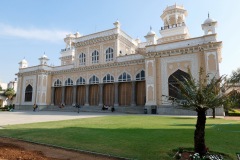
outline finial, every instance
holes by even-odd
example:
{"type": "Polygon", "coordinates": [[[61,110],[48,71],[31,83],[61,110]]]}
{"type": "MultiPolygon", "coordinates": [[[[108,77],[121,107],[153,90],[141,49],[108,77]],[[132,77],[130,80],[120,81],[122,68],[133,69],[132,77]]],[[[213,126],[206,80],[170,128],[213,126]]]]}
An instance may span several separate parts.
{"type": "Polygon", "coordinates": [[[150,32],[152,30],[152,26],[150,26],[150,32]]]}
{"type": "Polygon", "coordinates": [[[208,14],[208,19],[210,16],[209,15],[209,11],[208,14]]]}
{"type": "Polygon", "coordinates": [[[44,50],[44,54],[45,56],[45,52],[44,50]]]}

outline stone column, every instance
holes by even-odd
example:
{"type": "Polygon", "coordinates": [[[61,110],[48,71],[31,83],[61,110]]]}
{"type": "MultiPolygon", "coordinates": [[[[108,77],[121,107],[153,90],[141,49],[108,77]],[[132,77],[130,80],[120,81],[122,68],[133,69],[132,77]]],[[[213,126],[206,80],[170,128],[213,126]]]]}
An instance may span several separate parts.
{"type": "Polygon", "coordinates": [[[75,86],[77,85],[73,86],[73,102],[72,100],[73,104],[71,105],[75,106],[76,104],[76,96],[77,86],[75,86]]]}
{"type": "Polygon", "coordinates": [[[135,90],[136,86],[135,88],[136,84],[136,81],[132,81],[132,99],[131,106],[136,106],[136,101],[135,90]]]}
{"type": "Polygon", "coordinates": [[[103,84],[99,84],[99,106],[103,106],[103,84]]]}
{"type": "Polygon", "coordinates": [[[89,106],[89,85],[87,85],[89,84],[85,85],[86,91],[86,96],[85,99],[86,97],[85,102],[85,106],[89,106]]]}
{"type": "Polygon", "coordinates": [[[55,87],[51,87],[51,105],[54,105],[55,91],[55,87]]]}
{"type": "Polygon", "coordinates": [[[61,104],[65,105],[65,86],[62,86],[62,100],[61,104]]]}
{"type": "Polygon", "coordinates": [[[114,107],[119,106],[118,95],[118,87],[119,83],[118,82],[114,84],[114,88],[115,86],[114,91],[115,96],[114,99],[114,107]]]}

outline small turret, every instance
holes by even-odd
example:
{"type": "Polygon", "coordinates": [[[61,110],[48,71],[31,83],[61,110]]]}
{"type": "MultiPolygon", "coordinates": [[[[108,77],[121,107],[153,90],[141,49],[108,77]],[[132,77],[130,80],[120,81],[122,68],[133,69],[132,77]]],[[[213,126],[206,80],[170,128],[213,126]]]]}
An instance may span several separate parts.
{"type": "Polygon", "coordinates": [[[19,62],[19,69],[26,68],[28,67],[28,63],[25,59],[25,57],[23,60],[19,62]]]}
{"type": "Polygon", "coordinates": [[[213,34],[217,33],[216,32],[215,29],[217,26],[217,21],[213,20],[215,19],[210,18],[209,14],[208,12],[208,17],[201,26],[202,26],[202,30],[204,31],[204,35],[213,34]]]}
{"type": "Polygon", "coordinates": [[[120,24],[121,25],[119,21],[117,19],[117,21],[113,23],[115,27],[116,28],[120,28],[120,24]]]}
{"type": "Polygon", "coordinates": [[[41,65],[47,65],[47,61],[49,60],[45,54],[45,52],[43,56],[39,58],[40,64],[41,65]]]}
{"type": "Polygon", "coordinates": [[[151,25],[150,27],[150,31],[146,34],[148,35],[144,36],[148,44],[149,45],[156,44],[157,37],[155,32],[153,31],[151,25]]]}

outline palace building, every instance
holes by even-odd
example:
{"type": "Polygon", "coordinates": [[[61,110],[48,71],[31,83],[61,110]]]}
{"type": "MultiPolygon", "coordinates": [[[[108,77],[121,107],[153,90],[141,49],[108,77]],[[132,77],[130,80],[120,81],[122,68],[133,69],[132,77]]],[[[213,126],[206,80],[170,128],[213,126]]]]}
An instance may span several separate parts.
{"type": "MultiPolygon", "coordinates": [[[[217,41],[217,35],[215,30],[217,22],[209,17],[200,25],[203,31],[203,35],[199,37],[190,37],[190,35],[185,20],[187,13],[183,6],[173,5],[166,8],[160,16],[164,24],[159,30],[161,37],[158,37],[152,29],[144,36],[146,40],[144,43],[131,37],[121,29],[120,22],[116,21],[112,29],[107,30],[83,36],[78,33],[67,35],[64,39],[66,46],[62,49],[60,58],[61,66],[49,66],[46,54],[39,58],[39,65],[28,67],[28,62],[24,59],[19,63],[18,82],[16,105],[19,109],[26,109],[30,107],[35,103],[43,110],[53,110],[63,103],[65,107],[71,110],[75,104],[80,104],[82,111],[100,111],[103,105],[110,106],[114,106],[116,111],[120,112],[135,113],[144,113],[144,109],[151,113],[152,110],[158,114],[184,114],[185,111],[175,110],[171,105],[171,101],[168,97],[174,97],[178,98],[179,96],[172,85],[178,86],[174,77],[180,78],[189,76],[188,69],[189,68],[194,78],[198,79],[199,70],[201,66],[209,77],[219,76],[219,64],[221,61],[221,54],[222,42],[217,41]]],[[[219,115],[222,114],[220,110],[219,115]]]]}

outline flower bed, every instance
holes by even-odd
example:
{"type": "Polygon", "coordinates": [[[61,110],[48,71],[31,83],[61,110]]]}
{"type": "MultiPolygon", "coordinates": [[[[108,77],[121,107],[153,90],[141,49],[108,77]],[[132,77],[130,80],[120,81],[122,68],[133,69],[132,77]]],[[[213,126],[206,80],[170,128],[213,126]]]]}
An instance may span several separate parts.
{"type": "Polygon", "coordinates": [[[175,152],[175,154],[173,158],[180,160],[224,160],[225,158],[228,159],[228,156],[221,153],[213,152],[211,152],[207,151],[207,154],[201,158],[199,154],[198,153],[194,153],[192,149],[186,148],[188,149],[180,148],[177,150],[177,153],[175,149],[176,154],[175,152]]]}

